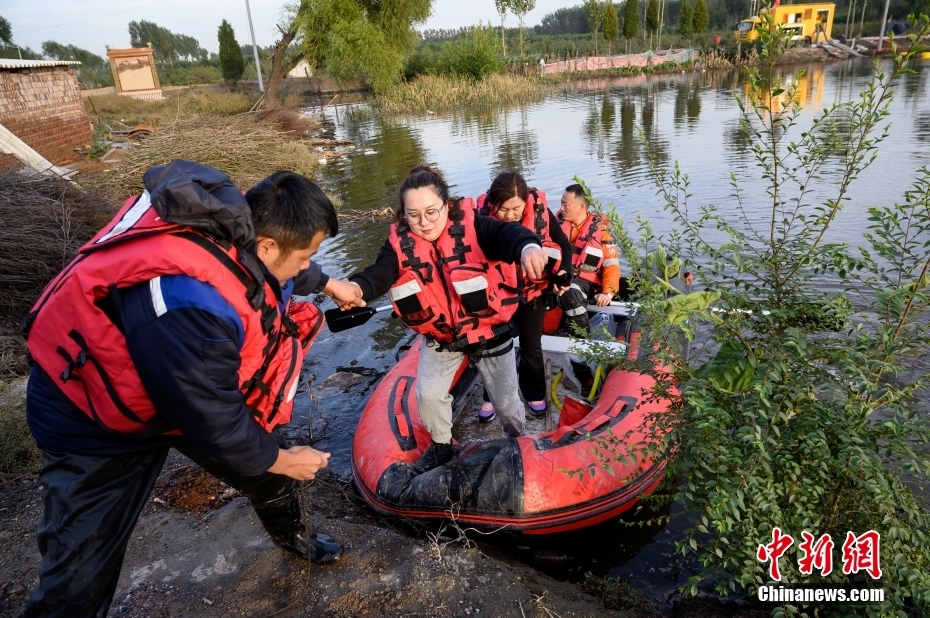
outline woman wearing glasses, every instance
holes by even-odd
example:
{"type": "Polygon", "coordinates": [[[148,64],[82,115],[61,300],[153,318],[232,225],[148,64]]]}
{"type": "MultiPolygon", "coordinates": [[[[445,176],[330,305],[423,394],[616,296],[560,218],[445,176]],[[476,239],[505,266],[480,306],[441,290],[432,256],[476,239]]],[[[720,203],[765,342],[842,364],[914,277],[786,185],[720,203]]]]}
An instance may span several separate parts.
{"type": "Polygon", "coordinates": [[[414,467],[421,473],[447,463],[454,455],[451,439],[453,397],[448,393],[465,355],[476,364],[505,433],[512,437],[523,435],[526,415],[517,395],[517,380],[510,322],[520,300],[513,263],[517,261],[530,277],[540,278],[548,259],[535,235],[525,227],[478,216],[471,199],[450,198],[448,185],[438,172],[427,166],[418,166],[411,171],[399,189],[399,206],[387,240],[373,265],[349,279],[359,286],[365,302],[387,293],[399,317],[406,325],[426,337],[420,351],[416,394],[420,417],[432,437],[432,443],[414,467]]]}
{"type": "MultiPolygon", "coordinates": [[[[546,385],[541,339],[546,308],[546,297],[554,285],[568,286],[571,279],[572,247],[554,214],[548,207],[545,194],[529,187],[522,176],[515,172],[504,172],[496,177],[485,195],[478,197],[479,212],[505,222],[517,222],[533,232],[546,252],[549,260],[543,278],[534,280],[524,276],[521,285],[521,302],[514,318],[520,338],[519,387],[533,414],[543,414],[546,409],[545,395],[546,385]]],[[[487,396],[479,412],[480,422],[490,422],[495,416],[495,408],[487,396]]]]}

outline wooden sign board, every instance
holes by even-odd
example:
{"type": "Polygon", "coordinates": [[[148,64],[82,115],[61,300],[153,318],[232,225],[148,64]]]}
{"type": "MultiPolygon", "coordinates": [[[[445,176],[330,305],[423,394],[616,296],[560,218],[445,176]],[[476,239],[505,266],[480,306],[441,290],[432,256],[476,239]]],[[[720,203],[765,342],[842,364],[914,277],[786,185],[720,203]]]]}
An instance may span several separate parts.
{"type": "Polygon", "coordinates": [[[109,60],[117,94],[142,99],[159,99],[163,98],[154,58],[152,46],[144,48],[114,49],[107,48],[107,56],[109,60]]]}

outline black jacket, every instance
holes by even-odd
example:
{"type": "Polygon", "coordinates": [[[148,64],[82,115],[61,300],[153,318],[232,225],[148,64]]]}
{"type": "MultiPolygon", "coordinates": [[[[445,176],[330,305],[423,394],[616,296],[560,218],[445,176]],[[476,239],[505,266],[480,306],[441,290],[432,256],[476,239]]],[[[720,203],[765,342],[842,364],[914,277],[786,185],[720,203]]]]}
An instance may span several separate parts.
{"type": "MultiPolygon", "coordinates": [[[[520,223],[507,223],[477,214],[475,218],[475,230],[481,250],[489,260],[511,263],[519,262],[523,249],[529,245],[539,245],[535,234],[520,223]]],[[[387,239],[379,251],[375,263],[360,272],[350,276],[349,280],[358,284],[361,288],[364,300],[368,302],[385,294],[398,279],[400,274],[398,257],[387,239]]]]}

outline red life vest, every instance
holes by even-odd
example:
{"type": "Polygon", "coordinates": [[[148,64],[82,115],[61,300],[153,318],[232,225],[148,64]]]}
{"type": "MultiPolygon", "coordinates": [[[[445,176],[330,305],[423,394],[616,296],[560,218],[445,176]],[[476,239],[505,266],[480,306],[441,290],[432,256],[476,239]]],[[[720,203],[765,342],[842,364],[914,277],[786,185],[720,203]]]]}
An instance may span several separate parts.
{"type": "MultiPolygon", "coordinates": [[[[523,226],[533,231],[547,255],[548,261],[542,279],[530,280],[520,278],[522,296],[528,303],[538,298],[548,289],[550,275],[557,273],[562,269],[561,263],[562,253],[560,246],[552,241],[549,231],[548,205],[545,193],[537,190],[531,190],[527,199],[521,222],[523,226]]],[[[498,219],[497,215],[491,213],[489,207],[485,204],[486,194],[482,194],[477,199],[478,210],[481,214],[498,219]]],[[[517,275],[521,275],[520,268],[517,275]]]]}
{"type": "MultiPolygon", "coordinates": [[[[581,227],[573,244],[573,277],[577,277],[590,282],[598,286],[602,286],[602,270],[605,260],[602,236],[607,230],[606,224],[598,213],[591,213],[581,227]]],[[[571,239],[571,223],[564,219],[564,214],[561,210],[557,215],[563,230],[568,238],[571,239]]]]}
{"type": "Polygon", "coordinates": [[[177,432],[161,419],[143,387],[118,324],[118,290],[149,281],[157,311],[161,276],[182,274],[210,284],[234,307],[244,327],[238,382],[257,423],[268,431],[289,421],[305,352],[324,323],[319,310],[309,302],[291,303],[283,316],[278,309],[273,290],[266,281],[259,282],[237,258],[237,248],[218,244],[190,228],[161,220],[145,193],[126,202],[114,219],[81,249],[69,265],[46,287],[27,319],[28,351],[35,362],[53,379],[70,401],[104,428],[120,433],[147,435],[177,432]]]}
{"type": "Polygon", "coordinates": [[[450,205],[448,223],[439,238],[432,243],[412,233],[406,223],[393,223],[388,239],[398,258],[399,278],[389,290],[388,296],[397,314],[408,327],[454,349],[483,344],[509,331],[509,322],[519,303],[515,266],[502,262],[488,260],[480,248],[475,228],[476,211],[472,199],[466,198],[450,205]]]}

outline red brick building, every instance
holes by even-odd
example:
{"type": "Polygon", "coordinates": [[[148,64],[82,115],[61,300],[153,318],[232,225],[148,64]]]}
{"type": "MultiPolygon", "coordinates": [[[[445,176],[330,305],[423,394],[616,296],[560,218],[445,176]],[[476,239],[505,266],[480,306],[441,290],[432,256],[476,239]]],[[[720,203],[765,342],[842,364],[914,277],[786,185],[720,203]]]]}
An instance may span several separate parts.
{"type": "MultiPolygon", "coordinates": [[[[82,148],[90,144],[92,139],[91,127],[85,112],[78,81],[72,66],[81,63],[69,61],[0,59],[0,123],[20,139],[53,163],[73,154],[75,148],[82,148]]],[[[0,164],[17,164],[16,159],[9,155],[0,154],[0,164]]]]}

